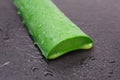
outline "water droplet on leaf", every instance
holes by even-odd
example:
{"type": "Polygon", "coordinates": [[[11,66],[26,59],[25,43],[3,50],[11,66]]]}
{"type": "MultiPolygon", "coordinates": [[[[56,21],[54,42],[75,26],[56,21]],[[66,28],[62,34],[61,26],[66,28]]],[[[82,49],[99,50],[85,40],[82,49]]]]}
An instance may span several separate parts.
{"type": "Polygon", "coordinates": [[[19,10],[17,13],[19,16],[21,14],[19,10]]]}

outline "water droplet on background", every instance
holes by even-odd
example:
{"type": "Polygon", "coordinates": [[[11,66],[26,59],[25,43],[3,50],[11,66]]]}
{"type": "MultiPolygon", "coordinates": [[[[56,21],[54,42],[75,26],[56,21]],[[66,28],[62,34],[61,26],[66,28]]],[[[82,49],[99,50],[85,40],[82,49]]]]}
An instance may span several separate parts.
{"type": "Polygon", "coordinates": [[[9,39],[9,36],[6,36],[2,39],[7,40],[9,39]]]}
{"type": "Polygon", "coordinates": [[[34,72],[38,70],[38,68],[36,67],[32,67],[32,71],[34,72]]]}
{"type": "Polygon", "coordinates": [[[96,58],[92,56],[90,56],[90,60],[93,60],[91,61],[96,60],[96,58]]]}
{"type": "Polygon", "coordinates": [[[49,70],[46,70],[44,73],[45,77],[49,76],[53,76],[53,72],[49,70]]]}
{"type": "Polygon", "coordinates": [[[1,27],[0,30],[1,31],[2,31],[1,27]]]}
{"type": "Polygon", "coordinates": [[[112,60],[107,63],[115,63],[117,61],[114,60],[112,60]]]}

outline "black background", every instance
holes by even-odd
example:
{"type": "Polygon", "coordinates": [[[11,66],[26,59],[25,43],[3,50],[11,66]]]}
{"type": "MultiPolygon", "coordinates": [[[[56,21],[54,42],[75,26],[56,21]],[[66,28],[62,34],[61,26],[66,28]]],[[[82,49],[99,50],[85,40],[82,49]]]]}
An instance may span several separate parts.
{"type": "Polygon", "coordinates": [[[49,61],[45,60],[36,46],[34,46],[33,42],[28,33],[22,22],[20,17],[17,15],[17,11],[11,0],[0,0],[0,80],[120,80],[120,26],[120,0],[53,0],[58,7],[75,23],[85,32],[91,36],[94,40],[95,41],[95,45],[93,49],[92,50],[84,51],[79,50],[81,51],[70,52],[70,53],[55,60],[51,61],[49,61]]]}

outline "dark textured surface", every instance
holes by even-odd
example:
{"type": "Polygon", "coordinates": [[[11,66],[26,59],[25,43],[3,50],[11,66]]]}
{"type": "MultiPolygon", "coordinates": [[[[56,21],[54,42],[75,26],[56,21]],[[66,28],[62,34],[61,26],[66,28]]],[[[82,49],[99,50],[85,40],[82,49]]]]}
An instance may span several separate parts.
{"type": "Polygon", "coordinates": [[[41,55],[39,50],[35,47],[32,40],[28,34],[27,31],[23,25],[21,20],[19,16],[17,14],[16,8],[12,5],[12,0],[0,0],[0,80],[120,80],[120,48],[120,0],[54,0],[54,1],[63,12],[83,30],[87,33],[94,39],[95,43],[95,45],[93,49],[88,51],[80,51],[72,52],[60,58],[53,61],[48,61],[44,59],[41,55]]]}

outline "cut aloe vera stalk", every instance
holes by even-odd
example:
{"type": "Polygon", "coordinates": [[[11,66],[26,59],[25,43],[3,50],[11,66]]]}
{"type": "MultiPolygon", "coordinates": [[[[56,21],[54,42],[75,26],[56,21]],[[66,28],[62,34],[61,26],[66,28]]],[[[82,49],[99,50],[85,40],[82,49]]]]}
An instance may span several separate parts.
{"type": "Polygon", "coordinates": [[[62,55],[67,53],[68,52],[80,49],[89,49],[93,47],[93,40],[87,35],[78,27],[59,10],[51,0],[14,0],[14,2],[19,11],[18,13],[21,15],[24,23],[28,29],[29,32],[32,36],[35,42],[38,46],[42,52],[42,53],[46,58],[47,59],[53,59],[57,58],[62,55]]]}

